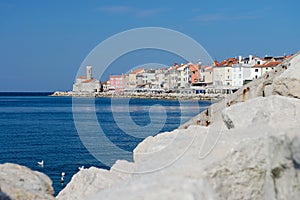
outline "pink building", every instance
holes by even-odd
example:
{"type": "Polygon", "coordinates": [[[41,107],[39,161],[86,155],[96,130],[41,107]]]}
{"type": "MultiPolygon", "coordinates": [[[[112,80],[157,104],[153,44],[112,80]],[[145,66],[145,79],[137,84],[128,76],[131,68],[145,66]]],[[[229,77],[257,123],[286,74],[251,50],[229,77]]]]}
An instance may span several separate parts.
{"type": "Polygon", "coordinates": [[[109,78],[110,86],[110,90],[117,92],[119,92],[124,91],[125,87],[125,75],[110,75],[110,80],[109,78]]]}

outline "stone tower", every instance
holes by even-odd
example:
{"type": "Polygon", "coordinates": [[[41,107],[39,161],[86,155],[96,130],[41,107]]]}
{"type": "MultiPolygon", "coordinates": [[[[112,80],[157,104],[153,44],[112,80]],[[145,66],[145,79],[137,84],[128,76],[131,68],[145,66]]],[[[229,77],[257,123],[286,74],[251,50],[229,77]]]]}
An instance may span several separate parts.
{"type": "Polygon", "coordinates": [[[86,69],[86,76],[87,80],[93,79],[92,78],[92,67],[91,66],[87,66],[86,69]]]}

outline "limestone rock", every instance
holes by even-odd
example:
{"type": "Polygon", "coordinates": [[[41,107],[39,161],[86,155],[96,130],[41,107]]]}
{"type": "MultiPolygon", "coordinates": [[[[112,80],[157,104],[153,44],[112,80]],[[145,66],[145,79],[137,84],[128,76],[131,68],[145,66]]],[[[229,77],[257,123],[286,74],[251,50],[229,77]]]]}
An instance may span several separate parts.
{"type": "Polygon", "coordinates": [[[178,176],[172,177],[166,177],[162,178],[157,176],[153,177],[149,176],[143,176],[140,180],[131,182],[127,182],[117,187],[102,191],[95,195],[91,200],[105,199],[116,200],[138,200],[142,199],[149,200],[165,199],[188,200],[200,199],[214,200],[217,198],[213,191],[207,182],[202,179],[198,179],[186,178],[178,176]]]}
{"type": "Polygon", "coordinates": [[[78,200],[87,199],[92,195],[93,195],[99,191],[113,186],[114,185],[125,178],[126,176],[121,173],[113,172],[107,171],[109,170],[99,169],[94,167],[90,167],[92,168],[82,170],[77,173],[73,176],[71,181],[65,188],[65,189],[60,192],[57,197],[58,200],[78,200]]]}
{"type": "Polygon", "coordinates": [[[248,101],[242,104],[237,104],[227,108],[222,111],[223,120],[227,127],[228,128],[244,128],[255,125],[259,124],[263,124],[268,125],[274,128],[291,127],[298,125],[300,122],[300,100],[292,98],[274,95],[269,97],[259,97],[248,101]]]}
{"type": "Polygon", "coordinates": [[[274,83],[273,84],[274,86],[273,93],[276,94],[298,98],[300,98],[300,56],[295,56],[290,62],[287,70],[279,76],[274,79],[274,83]]]}
{"type": "Polygon", "coordinates": [[[297,178],[297,171],[294,167],[292,160],[292,155],[289,147],[290,145],[290,139],[282,134],[281,136],[270,136],[254,138],[242,141],[239,145],[233,147],[233,148],[226,158],[205,169],[205,176],[221,199],[293,199],[295,198],[294,194],[300,189],[299,182],[297,178]]]}
{"type": "Polygon", "coordinates": [[[11,198],[15,200],[22,200],[26,199],[31,200],[38,200],[42,199],[49,200],[54,199],[54,191],[52,187],[52,182],[49,177],[39,172],[30,170],[29,168],[15,164],[7,163],[0,165],[0,187],[1,191],[8,195],[11,198]]]}

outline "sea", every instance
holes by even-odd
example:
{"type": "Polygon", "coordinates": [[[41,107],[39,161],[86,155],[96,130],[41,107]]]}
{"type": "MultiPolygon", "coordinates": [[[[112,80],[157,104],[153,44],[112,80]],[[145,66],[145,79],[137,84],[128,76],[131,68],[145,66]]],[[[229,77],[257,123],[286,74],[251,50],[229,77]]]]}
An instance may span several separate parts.
{"type": "MultiPolygon", "coordinates": [[[[86,109],[82,111],[74,109],[74,99],[71,97],[58,97],[48,96],[52,93],[45,92],[23,93],[1,92],[0,97],[0,164],[9,162],[23,165],[33,170],[43,172],[51,178],[56,195],[62,190],[71,179],[74,174],[78,172],[81,165],[87,168],[93,166],[106,169],[111,168],[107,164],[96,158],[91,154],[89,149],[84,145],[78,132],[74,117],[74,112],[91,112],[95,113],[99,124],[108,140],[124,151],[131,153],[138,144],[148,135],[155,135],[159,133],[173,130],[212,104],[214,102],[208,101],[194,101],[139,99],[91,98],[93,99],[82,98],[80,102],[80,108],[90,108],[90,102],[93,102],[93,109],[86,109]],[[135,124],[126,123],[132,126],[130,133],[119,124],[120,117],[128,118],[135,124]],[[61,184],[61,175],[63,171],[65,173],[64,182],[61,184]],[[44,166],[37,165],[37,162],[44,160],[44,166]],[[160,120],[161,114],[165,114],[165,120],[160,120]],[[158,120],[154,120],[157,115],[158,120]],[[159,109],[150,109],[154,107],[159,109]],[[125,113],[129,111],[129,115],[125,113]],[[152,132],[156,128],[160,128],[152,132]],[[118,120],[115,118],[119,116],[118,120]]],[[[98,150],[103,152],[107,151],[104,146],[99,145],[98,150]]],[[[89,119],[88,117],[84,123],[89,124],[89,119]]],[[[127,157],[128,161],[132,161],[132,157],[127,157]]],[[[117,157],[111,158],[115,160],[121,159],[117,157]]]]}

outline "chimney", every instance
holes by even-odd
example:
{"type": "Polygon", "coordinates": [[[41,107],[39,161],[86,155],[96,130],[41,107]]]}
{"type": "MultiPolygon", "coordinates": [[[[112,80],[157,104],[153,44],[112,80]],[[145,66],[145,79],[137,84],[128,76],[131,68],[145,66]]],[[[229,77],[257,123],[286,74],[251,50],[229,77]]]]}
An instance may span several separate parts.
{"type": "Polygon", "coordinates": [[[242,60],[242,56],[238,56],[238,60],[240,64],[242,60]]]}
{"type": "Polygon", "coordinates": [[[87,66],[86,69],[86,76],[87,80],[93,79],[92,78],[92,67],[91,66],[87,66]]]}
{"type": "Polygon", "coordinates": [[[249,55],[249,62],[252,62],[253,58],[253,56],[251,55],[249,55]]]}
{"type": "Polygon", "coordinates": [[[217,60],[214,60],[214,66],[219,66],[219,64],[217,60]]]}

